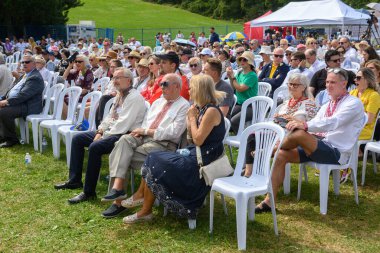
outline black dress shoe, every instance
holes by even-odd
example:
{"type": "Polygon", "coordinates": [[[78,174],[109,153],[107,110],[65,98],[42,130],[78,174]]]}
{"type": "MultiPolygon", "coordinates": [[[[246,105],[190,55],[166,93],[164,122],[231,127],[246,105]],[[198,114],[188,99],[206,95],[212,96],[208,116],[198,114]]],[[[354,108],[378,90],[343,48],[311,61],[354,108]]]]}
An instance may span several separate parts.
{"type": "Polygon", "coordinates": [[[74,197],[68,200],[69,203],[72,204],[77,204],[82,202],[91,200],[96,199],[96,194],[90,195],[86,194],[83,192],[81,192],[81,193],[74,197]]]}
{"type": "Polygon", "coordinates": [[[11,147],[20,143],[16,141],[6,141],[0,144],[0,148],[6,148],[11,147]]]}
{"type": "Polygon", "coordinates": [[[58,184],[54,185],[54,188],[58,190],[63,189],[79,189],[83,188],[83,184],[82,182],[78,183],[72,183],[68,181],[60,184],[58,184]]]}

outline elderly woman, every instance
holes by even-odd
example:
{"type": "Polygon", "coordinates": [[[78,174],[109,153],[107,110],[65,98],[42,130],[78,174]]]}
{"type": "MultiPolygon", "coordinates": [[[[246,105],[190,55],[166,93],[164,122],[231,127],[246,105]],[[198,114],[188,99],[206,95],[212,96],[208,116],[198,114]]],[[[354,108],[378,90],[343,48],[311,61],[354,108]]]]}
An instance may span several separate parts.
{"type": "MultiPolygon", "coordinates": [[[[94,79],[94,77],[92,71],[86,66],[90,66],[88,58],[84,55],[83,54],[79,54],[78,56],[77,54],[75,61],[70,63],[68,67],[65,71],[63,75],[63,79],[67,81],[70,85],[71,81],[73,81],[75,85],[81,87],[82,89],[82,93],[79,101],[81,102],[82,98],[89,92],[90,92],[94,79]]],[[[68,103],[67,98],[65,99],[66,105],[64,102],[64,107],[62,115],[63,115],[63,118],[66,118],[67,112],[67,106],[66,104],[68,103]]]]}
{"type": "Polygon", "coordinates": [[[145,87],[141,92],[141,95],[146,99],[144,100],[149,101],[152,97],[152,96],[159,87],[159,83],[157,82],[161,81],[162,74],[161,76],[160,74],[160,67],[159,65],[161,61],[162,60],[155,55],[151,55],[149,58],[149,71],[150,79],[145,87]]]}
{"type": "Polygon", "coordinates": [[[97,70],[99,69],[99,63],[96,55],[92,53],[89,56],[89,61],[91,66],[90,69],[93,73],[97,70]]]}
{"type": "Polygon", "coordinates": [[[202,71],[202,62],[200,58],[198,57],[193,57],[189,59],[188,64],[190,71],[186,76],[190,81],[192,77],[198,75],[200,75],[202,71]]]}
{"type": "MultiPolygon", "coordinates": [[[[237,101],[236,105],[231,113],[231,128],[236,134],[238,131],[241,113],[242,104],[248,99],[252,97],[257,96],[258,92],[258,78],[254,66],[254,57],[253,53],[249,51],[245,51],[242,55],[237,58],[237,61],[242,70],[235,75],[231,67],[227,68],[227,76],[229,77],[231,86],[235,91],[237,97],[237,101]]],[[[250,121],[252,118],[252,110],[247,110],[246,121],[250,121]]]]}
{"type": "Polygon", "coordinates": [[[231,67],[231,62],[229,60],[229,54],[226,50],[222,50],[218,56],[218,59],[221,61],[222,65],[222,73],[224,73],[225,72],[227,67],[231,67]]]}
{"type": "Polygon", "coordinates": [[[44,81],[49,82],[50,75],[50,71],[46,68],[46,63],[45,59],[41,56],[36,56],[35,58],[36,68],[40,73],[44,81]]]}
{"type": "MultiPolygon", "coordinates": [[[[289,95],[289,99],[277,108],[274,117],[274,122],[284,127],[288,121],[295,119],[305,122],[311,120],[315,116],[317,112],[317,108],[315,102],[309,98],[308,89],[309,80],[306,76],[300,73],[293,73],[289,78],[287,83],[289,95]]],[[[246,165],[243,175],[247,177],[251,176],[253,163],[253,153],[255,149],[255,140],[254,135],[251,135],[248,140],[247,144],[246,155],[246,165]]]]}
{"type": "Polygon", "coordinates": [[[141,52],[140,50],[140,56],[145,59],[148,59],[150,55],[151,57],[152,53],[152,48],[148,46],[144,46],[144,48],[141,52]]]}
{"type": "Polygon", "coordinates": [[[201,207],[205,199],[211,188],[205,184],[204,178],[200,179],[196,153],[196,146],[200,146],[203,163],[205,166],[219,158],[224,153],[223,141],[225,130],[223,114],[217,106],[223,99],[226,93],[215,90],[215,86],[212,78],[206,75],[198,76],[193,77],[190,82],[190,96],[194,104],[189,110],[187,116],[187,129],[188,137],[194,143],[186,148],[189,152],[188,156],[172,152],[153,152],[148,155],[142,168],[142,175],[143,179],[137,192],[132,196],[121,203],[124,207],[129,208],[142,205],[142,208],[134,214],[124,218],[123,222],[128,224],[152,219],[152,209],[155,197],[170,211],[181,217],[195,219],[198,211],[201,207]]]}
{"type": "Polygon", "coordinates": [[[100,79],[104,77],[110,77],[110,71],[109,64],[108,64],[106,55],[102,55],[99,57],[97,57],[99,68],[93,72],[94,76],[94,77],[96,80],[100,79]]]}

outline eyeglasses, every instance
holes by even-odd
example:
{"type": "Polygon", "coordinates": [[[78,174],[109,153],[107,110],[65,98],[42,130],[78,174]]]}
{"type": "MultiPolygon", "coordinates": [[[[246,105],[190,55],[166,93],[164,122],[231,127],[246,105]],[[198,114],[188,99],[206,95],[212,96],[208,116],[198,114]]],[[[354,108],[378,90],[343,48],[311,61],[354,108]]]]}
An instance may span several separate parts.
{"type": "Polygon", "coordinates": [[[167,81],[163,81],[165,82],[161,82],[160,85],[162,88],[165,88],[169,86],[169,82],[167,81]]]}
{"type": "Polygon", "coordinates": [[[358,81],[360,81],[362,77],[363,76],[357,76],[354,78],[358,81]]]}
{"type": "Polygon", "coordinates": [[[299,61],[301,59],[291,59],[291,61],[299,61]]]}
{"type": "Polygon", "coordinates": [[[128,59],[134,59],[136,57],[130,56],[128,56],[128,59]]]}
{"type": "Polygon", "coordinates": [[[328,70],[328,73],[332,73],[342,75],[340,76],[344,77],[344,80],[348,80],[348,76],[347,72],[343,69],[339,68],[332,68],[328,70]]]}
{"type": "Polygon", "coordinates": [[[129,54],[129,51],[124,51],[123,54],[129,54]]]}
{"type": "Polygon", "coordinates": [[[338,63],[339,62],[340,64],[340,59],[335,59],[337,60],[330,60],[331,62],[338,63]]]}
{"type": "Polygon", "coordinates": [[[280,55],[274,54],[274,57],[279,58],[283,58],[284,56],[285,55],[280,55]]]}
{"type": "Polygon", "coordinates": [[[339,42],[340,45],[343,45],[344,44],[348,42],[339,42]]]}
{"type": "Polygon", "coordinates": [[[242,53],[245,51],[240,51],[242,52],[236,52],[236,55],[244,54],[242,53]]]}
{"type": "Polygon", "coordinates": [[[28,64],[32,61],[21,61],[21,64],[28,64]]]}
{"type": "Polygon", "coordinates": [[[288,87],[297,88],[303,84],[295,83],[288,83],[288,87]]]}
{"type": "Polygon", "coordinates": [[[75,63],[82,63],[84,62],[80,60],[76,60],[75,63]]]}
{"type": "Polygon", "coordinates": [[[99,62],[103,62],[107,60],[104,59],[99,59],[99,62]]]}
{"type": "Polygon", "coordinates": [[[345,52],[343,51],[337,51],[341,54],[345,54],[345,52]]]}
{"type": "Polygon", "coordinates": [[[197,64],[190,64],[190,66],[189,64],[190,68],[195,68],[199,65],[197,64]]]}

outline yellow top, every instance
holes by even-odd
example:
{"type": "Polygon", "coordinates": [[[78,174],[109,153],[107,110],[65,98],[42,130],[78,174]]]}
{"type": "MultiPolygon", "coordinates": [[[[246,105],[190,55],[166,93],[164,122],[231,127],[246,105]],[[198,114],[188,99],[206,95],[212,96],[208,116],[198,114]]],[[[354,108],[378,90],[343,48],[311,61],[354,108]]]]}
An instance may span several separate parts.
{"type": "Polygon", "coordinates": [[[277,66],[272,63],[271,72],[270,70],[269,78],[273,78],[273,76],[276,70],[277,70],[277,66]]]}
{"type": "MultiPolygon", "coordinates": [[[[367,88],[362,94],[360,98],[359,98],[362,102],[364,106],[364,109],[366,113],[371,113],[375,115],[377,117],[378,112],[380,107],[380,96],[378,92],[371,88],[367,88]]],[[[376,118],[375,118],[375,120],[370,124],[366,124],[359,137],[360,140],[367,140],[371,138],[372,136],[373,130],[374,132],[376,118]]],[[[350,92],[350,95],[358,97],[358,89],[355,89],[350,92]]]]}

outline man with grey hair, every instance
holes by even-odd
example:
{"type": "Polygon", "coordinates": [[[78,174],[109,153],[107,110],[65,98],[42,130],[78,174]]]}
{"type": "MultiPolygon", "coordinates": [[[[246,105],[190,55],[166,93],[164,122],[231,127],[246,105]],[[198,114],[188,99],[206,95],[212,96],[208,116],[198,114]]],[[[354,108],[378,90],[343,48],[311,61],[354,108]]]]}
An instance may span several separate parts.
{"type": "Polygon", "coordinates": [[[35,67],[35,60],[33,56],[28,55],[24,55],[21,61],[21,65],[25,73],[21,80],[12,88],[0,102],[0,148],[4,148],[13,146],[19,142],[17,136],[15,129],[15,118],[24,117],[31,114],[39,114],[42,110],[42,93],[45,86],[41,75],[35,67]]]}
{"type": "Polygon", "coordinates": [[[260,42],[256,39],[252,39],[250,42],[250,49],[254,55],[259,55],[260,49],[261,49],[259,43],[260,42]]]}
{"type": "Polygon", "coordinates": [[[357,52],[351,45],[351,43],[348,37],[346,36],[341,36],[339,40],[339,45],[344,47],[345,51],[344,58],[349,60],[352,62],[360,63],[360,60],[358,56],[357,52]]]}
{"type": "Polygon", "coordinates": [[[91,199],[96,198],[96,187],[101,165],[101,156],[105,154],[110,154],[115,144],[122,135],[130,132],[140,127],[145,115],[146,110],[145,101],[138,91],[132,87],[133,83],[133,74],[126,68],[117,68],[114,73],[113,78],[113,84],[117,90],[117,94],[115,98],[115,102],[109,113],[98,127],[97,131],[86,132],[75,135],[72,141],[71,148],[71,152],[69,168],[69,179],[67,182],[55,185],[55,189],[75,189],[83,187],[82,178],[83,163],[85,147],[88,147],[88,158],[84,188],[82,193],[69,200],[69,204],[74,204],[91,199]]]}
{"type": "Polygon", "coordinates": [[[305,52],[306,60],[310,67],[309,68],[309,69],[313,74],[319,70],[325,68],[326,66],[327,65],[323,62],[318,60],[317,57],[317,51],[314,49],[307,49],[305,52]]]}
{"type": "Polygon", "coordinates": [[[129,171],[129,167],[140,169],[146,157],[150,152],[155,151],[176,150],[182,135],[186,128],[186,117],[189,107],[189,102],[180,95],[181,89],[181,77],[174,73],[164,75],[160,84],[162,91],[162,97],[158,99],[152,104],[145,117],[141,127],[134,130],[129,134],[123,135],[116,144],[109,158],[110,172],[110,183],[109,192],[101,201],[114,201],[110,207],[102,213],[102,217],[109,218],[115,217],[127,209],[121,205],[121,200],[126,198],[125,186],[127,183],[129,171]]]}
{"type": "Polygon", "coordinates": [[[12,74],[5,64],[5,55],[1,54],[0,55],[0,98],[6,95],[7,91],[11,89],[12,85],[12,74]]]}

